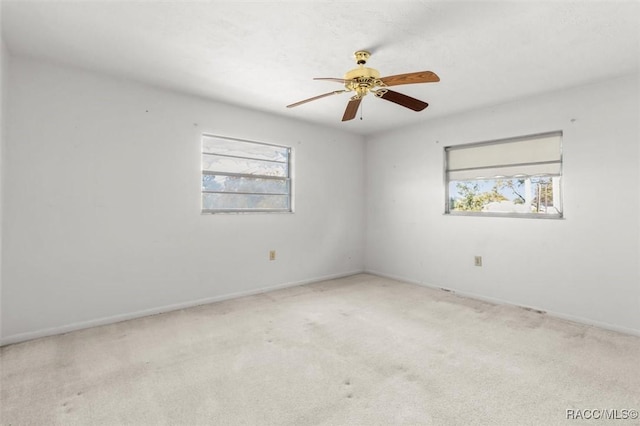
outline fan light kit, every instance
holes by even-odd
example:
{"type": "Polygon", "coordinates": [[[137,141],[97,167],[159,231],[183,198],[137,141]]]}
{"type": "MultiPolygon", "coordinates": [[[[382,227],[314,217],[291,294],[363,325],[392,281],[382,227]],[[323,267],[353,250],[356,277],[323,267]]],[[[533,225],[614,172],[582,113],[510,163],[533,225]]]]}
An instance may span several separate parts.
{"type": "Polygon", "coordinates": [[[429,104],[419,100],[395,91],[389,90],[387,87],[396,85],[437,82],[441,79],[432,71],[424,71],[385,77],[381,78],[378,70],[365,66],[371,55],[370,52],[362,50],[354,53],[358,67],[347,72],[343,78],[314,78],[314,80],[324,80],[344,83],[345,89],[330,92],[288,105],[287,109],[328,96],[349,92],[356,92],[347,105],[342,121],[351,120],[355,117],[363,97],[370,93],[375,96],[397,104],[415,111],[423,111],[429,104]]]}

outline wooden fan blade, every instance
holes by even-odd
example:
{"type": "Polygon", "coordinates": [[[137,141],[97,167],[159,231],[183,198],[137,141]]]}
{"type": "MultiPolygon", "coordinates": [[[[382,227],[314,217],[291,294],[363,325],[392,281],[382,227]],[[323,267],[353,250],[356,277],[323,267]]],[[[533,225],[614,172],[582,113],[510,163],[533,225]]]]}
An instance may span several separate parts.
{"type": "Polygon", "coordinates": [[[339,78],[313,78],[313,80],[318,80],[333,81],[341,83],[345,83],[351,80],[347,80],[339,78]]]}
{"type": "Polygon", "coordinates": [[[418,72],[396,75],[381,78],[381,81],[387,86],[391,86],[405,84],[425,83],[432,82],[436,82],[440,81],[439,77],[434,73],[430,71],[422,71],[418,72]]]}
{"type": "Polygon", "coordinates": [[[393,102],[397,104],[416,111],[421,111],[425,109],[429,104],[414,98],[395,91],[388,90],[387,92],[380,96],[383,99],[393,102]]]}
{"type": "Polygon", "coordinates": [[[325,97],[342,93],[348,91],[346,90],[341,90],[337,91],[334,91],[330,92],[310,98],[285,106],[288,108],[290,108],[298,106],[305,103],[309,102],[325,97]]]}
{"type": "Polygon", "coordinates": [[[349,101],[346,108],[343,116],[342,121],[347,121],[351,120],[356,117],[357,111],[362,100],[362,98],[356,98],[358,99],[353,99],[349,101]]]}

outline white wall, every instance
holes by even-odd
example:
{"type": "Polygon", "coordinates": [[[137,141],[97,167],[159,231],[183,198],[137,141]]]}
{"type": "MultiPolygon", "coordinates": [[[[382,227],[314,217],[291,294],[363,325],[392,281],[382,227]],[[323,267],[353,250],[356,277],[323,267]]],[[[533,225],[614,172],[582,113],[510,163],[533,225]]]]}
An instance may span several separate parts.
{"type": "MultiPolygon", "coordinates": [[[[0,330],[2,330],[2,298],[3,291],[2,280],[2,265],[3,217],[4,204],[3,200],[4,172],[4,158],[3,154],[6,141],[6,131],[5,114],[8,86],[7,81],[8,75],[7,71],[8,57],[8,52],[0,33],[0,330]]],[[[2,8],[0,5],[0,19],[2,8]]],[[[0,337],[2,336],[0,331],[0,337]]]]}
{"type": "Polygon", "coordinates": [[[134,83],[13,56],[10,64],[9,141],[4,154],[6,169],[2,316],[2,342],[7,343],[144,314],[269,288],[363,271],[364,141],[362,137],[169,92],[134,83]],[[200,215],[200,134],[204,132],[292,146],[294,158],[295,214],[200,215]],[[268,261],[268,250],[277,249],[277,261],[268,261]]]}
{"type": "Polygon", "coordinates": [[[639,77],[635,75],[435,120],[371,138],[366,144],[366,270],[431,286],[453,289],[459,293],[541,309],[560,316],[640,335],[640,272],[639,157],[639,77]],[[554,131],[564,131],[564,220],[444,216],[443,146],[554,131]],[[483,267],[473,266],[474,254],[483,256],[483,267]]]}

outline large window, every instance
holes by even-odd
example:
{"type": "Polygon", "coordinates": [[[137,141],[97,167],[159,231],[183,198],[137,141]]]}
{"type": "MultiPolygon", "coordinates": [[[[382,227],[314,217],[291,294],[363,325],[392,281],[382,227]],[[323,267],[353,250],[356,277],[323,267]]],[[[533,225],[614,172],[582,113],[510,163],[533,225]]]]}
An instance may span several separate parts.
{"type": "Polygon", "coordinates": [[[550,133],[481,143],[445,147],[446,200],[446,213],[450,214],[556,218],[562,218],[561,180],[562,172],[561,132],[550,133]]]}
{"type": "Polygon", "coordinates": [[[210,135],[202,135],[202,212],[207,213],[234,212],[292,212],[291,191],[290,158],[291,149],[287,147],[210,135]]]}

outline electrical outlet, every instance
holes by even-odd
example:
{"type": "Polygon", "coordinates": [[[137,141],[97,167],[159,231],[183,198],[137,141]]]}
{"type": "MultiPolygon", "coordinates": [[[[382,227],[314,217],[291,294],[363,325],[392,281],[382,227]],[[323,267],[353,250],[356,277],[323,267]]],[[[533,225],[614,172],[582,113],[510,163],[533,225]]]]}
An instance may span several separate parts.
{"type": "Polygon", "coordinates": [[[276,260],[276,251],[274,250],[270,250],[269,253],[269,260],[272,261],[276,260]]]}
{"type": "Polygon", "coordinates": [[[474,262],[475,266],[481,267],[482,265],[482,256],[475,256],[474,258],[474,262]]]}

